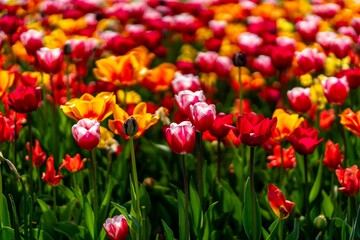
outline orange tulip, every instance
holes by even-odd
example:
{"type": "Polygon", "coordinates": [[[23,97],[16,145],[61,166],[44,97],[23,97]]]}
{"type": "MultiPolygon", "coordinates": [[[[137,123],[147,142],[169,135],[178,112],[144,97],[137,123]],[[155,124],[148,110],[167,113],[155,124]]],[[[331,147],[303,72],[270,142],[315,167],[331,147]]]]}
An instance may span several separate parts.
{"type": "Polygon", "coordinates": [[[348,108],[344,110],[342,114],[339,115],[341,119],[340,122],[342,125],[346,127],[346,129],[347,129],[359,137],[360,137],[360,111],[359,111],[356,113],[355,113],[349,108],[348,108]]]}
{"type": "Polygon", "coordinates": [[[116,98],[114,94],[109,92],[102,92],[95,97],[87,93],[86,93],[79,98],[75,98],[70,100],[60,107],[67,116],[74,119],[78,121],[82,119],[87,118],[92,120],[95,119],[99,122],[101,122],[112,114],[112,110],[113,106],[116,102],[116,98]]]}
{"type": "Polygon", "coordinates": [[[0,70],[0,80],[1,78],[0,85],[0,99],[8,89],[10,87],[11,87],[14,81],[14,79],[15,75],[6,70],[0,70]]]}
{"type": "Polygon", "coordinates": [[[118,134],[125,139],[129,139],[130,137],[125,134],[123,130],[123,125],[126,120],[131,117],[135,118],[137,122],[138,126],[138,130],[137,133],[132,137],[135,139],[140,137],[144,134],[146,129],[147,129],[158,122],[159,118],[159,116],[154,116],[150,113],[147,113],[147,106],[145,102],[141,102],[134,108],[133,115],[129,116],[129,114],[117,105],[115,105],[115,107],[113,111],[114,119],[115,120],[109,120],[108,125],[111,131],[112,131],[116,134],[118,134]]]}
{"type": "Polygon", "coordinates": [[[176,68],[173,64],[168,63],[164,63],[148,71],[147,75],[146,75],[141,84],[143,86],[153,92],[165,91],[169,89],[172,80],[174,79],[176,68]]]}
{"type": "Polygon", "coordinates": [[[84,163],[86,160],[86,158],[85,158],[81,160],[80,154],[77,154],[73,157],[67,154],[63,160],[63,164],[59,167],[59,170],[65,166],[69,171],[74,173],[77,172],[83,168],[84,163]]]}
{"type": "Polygon", "coordinates": [[[283,109],[276,109],[273,114],[273,118],[277,116],[278,122],[276,128],[272,136],[272,139],[279,141],[283,140],[285,137],[290,136],[295,129],[302,123],[304,119],[301,117],[300,119],[298,114],[290,114],[286,113],[283,109]]]}
{"type": "Polygon", "coordinates": [[[295,203],[292,202],[287,200],[283,194],[280,189],[269,183],[268,188],[268,200],[271,207],[275,214],[280,218],[281,218],[281,217],[280,213],[282,208],[282,220],[288,218],[295,204],[295,203]]]}

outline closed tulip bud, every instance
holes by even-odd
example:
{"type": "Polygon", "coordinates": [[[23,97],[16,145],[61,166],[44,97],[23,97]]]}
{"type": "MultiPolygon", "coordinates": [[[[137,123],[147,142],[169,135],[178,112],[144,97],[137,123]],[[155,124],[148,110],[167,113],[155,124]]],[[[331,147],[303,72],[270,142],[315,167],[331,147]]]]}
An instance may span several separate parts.
{"type": "Polygon", "coordinates": [[[321,230],[326,228],[327,224],[327,220],[325,216],[324,215],[320,215],[318,216],[314,219],[314,223],[315,227],[321,230]]]}
{"type": "Polygon", "coordinates": [[[181,112],[188,116],[190,113],[190,106],[193,105],[198,102],[204,102],[206,99],[204,95],[202,90],[194,92],[193,92],[189,90],[183,90],[185,91],[181,91],[176,95],[175,96],[175,100],[178,107],[181,112]]]}
{"type": "Polygon", "coordinates": [[[103,224],[103,227],[108,237],[112,240],[123,240],[127,237],[129,229],[129,227],[126,219],[124,215],[120,214],[122,215],[114,216],[113,218],[109,218],[105,220],[107,221],[103,224]]]}
{"type": "Polygon", "coordinates": [[[124,124],[123,125],[123,132],[128,136],[134,136],[138,131],[138,124],[135,118],[133,117],[128,118],[130,119],[125,120],[124,124]]]}
{"type": "Polygon", "coordinates": [[[344,157],[341,153],[340,148],[338,143],[336,144],[335,144],[330,140],[329,139],[326,143],[325,157],[324,158],[323,163],[327,166],[330,171],[333,171],[338,168],[338,167],[342,162],[344,157]]]}
{"type": "Polygon", "coordinates": [[[241,52],[237,52],[239,53],[236,53],[233,59],[233,62],[234,66],[240,67],[242,66],[246,66],[247,61],[247,57],[246,53],[241,52]]]}
{"type": "Polygon", "coordinates": [[[287,92],[287,96],[289,101],[290,107],[296,112],[300,113],[304,113],[311,109],[311,101],[310,88],[303,88],[297,87],[290,90],[287,92]]]}
{"type": "Polygon", "coordinates": [[[95,120],[85,119],[87,118],[80,120],[77,124],[73,125],[72,129],[72,133],[75,140],[80,147],[89,151],[95,148],[98,144],[100,140],[100,125],[97,120],[95,120]]]}
{"type": "Polygon", "coordinates": [[[67,43],[65,43],[63,50],[64,55],[70,55],[72,50],[71,45],[68,41],[67,43]]]}

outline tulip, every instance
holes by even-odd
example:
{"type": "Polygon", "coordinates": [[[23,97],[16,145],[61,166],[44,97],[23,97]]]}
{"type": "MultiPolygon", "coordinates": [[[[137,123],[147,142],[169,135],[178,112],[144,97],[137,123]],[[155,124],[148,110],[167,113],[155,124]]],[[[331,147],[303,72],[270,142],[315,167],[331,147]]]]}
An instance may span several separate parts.
{"type": "Polygon", "coordinates": [[[75,61],[79,62],[80,61],[87,61],[89,57],[90,58],[93,53],[94,49],[96,48],[99,43],[96,39],[91,38],[86,40],[84,39],[71,39],[64,43],[69,45],[71,50],[70,53],[70,58],[75,61]]]}
{"type": "Polygon", "coordinates": [[[273,140],[281,141],[285,139],[285,137],[290,136],[295,129],[300,126],[300,124],[305,120],[301,117],[300,119],[298,114],[290,114],[286,113],[283,109],[276,109],[273,114],[272,118],[276,117],[277,119],[277,123],[276,128],[272,136],[273,140]]]}
{"type": "Polygon", "coordinates": [[[323,32],[318,32],[316,36],[316,41],[323,47],[325,51],[328,51],[330,49],[332,41],[334,40],[337,35],[335,32],[327,31],[323,32]]]}
{"type": "Polygon", "coordinates": [[[310,72],[315,66],[315,58],[313,49],[309,48],[306,48],[300,52],[295,52],[296,58],[296,60],[301,70],[305,73],[310,72]]]}
{"type": "Polygon", "coordinates": [[[187,74],[175,73],[175,78],[172,80],[171,85],[174,94],[178,94],[180,92],[184,90],[189,90],[193,92],[195,92],[201,90],[201,86],[200,84],[199,77],[192,74],[187,74]]]}
{"type": "Polygon", "coordinates": [[[291,108],[296,112],[300,113],[304,113],[311,109],[311,101],[310,88],[304,88],[296,87],[291,90],[287,91],[287,95],[289,102],[291,108]]]}
{"type": "Polygon", "coordinates": [[[218,54],[215,52],[210,51],[208,52],[199,52],[195,60],[200,72],[207,73],[213,72],[215,71],[216,59],[218,58],[218,54]]]}
{"type": "Polygon", "coordinates": [[[19,27],[23,24],[23,20],[19,18],[16,16],[9,15],[5,15],[1,18],[0,19],[0,29],[6,33],[7,35],[11,35],[15,33],[19,27]]]}
{"type": "Polygon", "coordinates": [[[268,188],[268,200],[271,207],[274,212],[279,218],[284,219],[288,218],[295,204],[293,202],[286,200],[283,194],[280,189],[269,183],[268,188]],[[282,215],[281,213],[282,210],[282,215]]]}
{"type": "Polygon", "coordinates": [[[9,88],[13,85],[15,77],[15,74],[8,72],[10,71],[4,70],[0,70],[0,80],[1,78],[0,85],[0,98],[2,98],[2,97],[9,88]]]}
{"type": "Polygon", "coordinates": [[[41,88],[37,88],[32,86],[19,85],[14,91],[9,93],[9,98],[8,102],[9,106],[17,112],[20,113],[29,113],[35,110],[40,106],[41,102],[41,88]]]}
{"type": "Polygon", "coordinates": [[[294,152],[295,151],[292,145],[289,149],[281,148],[281,145],[277,144],[273,149],[273,151],[274,155],[266,157],[271,162],[266,165],[271,168],[273,167],[280,168],[281,168],[283,160],[283,169],[287,170],[288,171],[296,167],[296,156],[294,152]],[[281,154],[283,155],[283,159],[282,161],[281,158],[281,154]]]}
{"type": "Polygon", "coordinates": [[[276,38],[276,46],[282,48],[286,49],[290,51],[294,52],[296,43],[295,39],[284,36],[281,36],[276,38]]]}
{"type": "Polygon", "coordinates": [[[127,221],[124,215],[121,214],[121,215],[114,216],[113,218],[107,218],[105,223],[103,224],[103,228],[104,228],[108,237],[112,240],[123,240],[127,237],[129,229],[127,221]]]}
{"type": "Polygon", "coordinates": [[[317,33],[319,29],[318,22],[316,21],[307,20],[303,20],[296,23],[296,29],[299,34],[304,41],[306,42],[310,42],[314,41],[317,33]]]}
{"type": "Polygon", "coordinates": [[[230,58],[223,56],[221,56],[216,59],[215,66],[214,70],[218,77],[221,78],[228,78],[233,67],[232,61],[230,58]]]}
{"type": "Polygon", "coordinates": [[[100,125],[96,120],[92,120],[85,118],[80,120],[79,120],[77,124],[73,125],[72,129],[72,133],[75,140],[80,147],[89,151],[95,149],[98,144],[100,140],[100,125]]]}
{"type": "Polygon", "coordinates": [[[360,68],[357,68],[353,69],[348,69],[345,71],[345,75],[348,82],[350,90],[351,89],[357,89],[360,85],[360,68]]]}
{"type": "Polygon", "coordinates": [[[51,49],[43,47],[39,49],[36,53],[36,55],[40,69],[44,72],[49,74],[53,74],[57,73],[61,70],[63,58],[63,54],[61,49],[57,48],[55,49],[51,49]]]}
{"type": "Polygon", "coordinates": [[[225,29],[227,25],[227,22],[225,21],[221,21],[211,20],[209,23],[209,27],[213,32],[215,37],[218,38],[223,38],[225,34],[225,29]]]}
{"type": "Polygon", "coordinates": [[[153,92],[162,92],[168,90],[173,79],[174,79],[176,68],[175,66],[169,63],[164,63],[148,71],[141,83],[142,86],[148,89],[153,92]]]}
{"type": "Polygon", "coordinates": [[[263,39],[261,38],[256,34],[248,32],[243,32],[245,33],[241,33],[238,37],[238,44],[241,49],[241,50],[250,55],[255,55],[259,50],[259,49],[263,43],[263,39]]]}
{"type": "Polygon", "coordinates": [[[47,160],[46,165],[46,173],[43,173],[42,178],[42,179],[46,181],[47,184],[53,187],[55,187],[59,185],[61,180],[64,176],[60,174],[58,170],[58,175],[57,176],[54,167],[54,162],[52,154],[47,160]]]}
{"type": "Polygon", "coordinates": [[[320,114],[319,119],[320,123],[319,125],[320,129],[325,130],[329,130],[331,127],[332,122],[335,120],[335,111],[334,109],[326,110],[326,109],[320,112],[320,114]]]}
{"type": "Polygon", "coordinates": [[[336,57],[342,59],[346,57],[349,53],[351,49],[352,42],[351,38],[350,38],[346,36],[343,36],[334,38],[331,43],[330,50],[334,53],[336,57]]]}
{"type": "Polygon", "coordinates": [[[340,104],[340,105],[344,103],[347,97],[349,90],[349,85],[347,81],[346,77],[338,78],[334,77],[330,77],[323,81],[321,83],[324,89],[324,93],[329,103],[340,104]]]}
{"type": "Polygon", "coordinates": [[[253,147],[255,146],[259,146],[265,143],[272,135],[275,130],[277,123],[277,117],[271,119],[265,118],[261,113],[257,116],[253,113],[246,113],[243,115],[239,115],[237,119],[236,128],[238,134],[239,134],[238,138],[240,139],[243,144],[253,147]]]}
{"type": "Polygon", "coordinates": [[[210,129],[211,136],[212,135],[218,138],[222,138],[226,136],[229,133],[230,129],[229,125],[233,124],[233,117],[231,114],[227,115],[224,113],[218,113],[210,129]]]}
{"type": "MultiPolygon", "coordinates": [[[[40,166],[46,159],[46,153],[42,151],[42,150],[38,141],[39,140],[35,140],[35,147],[33,147],[33,151],[32,152],[33,156],[32,161],[33,159],[33,167],[40,167],[40,166]]],[[[27,145],[27,149],[30,154],[30,144],[28,141],[27,145]]],[[[31,157],[27,156],[24,158],[28,161],[31,159],[29,158],[31,157]]]]}
{"type": "Polygon", "coordinates": [[[171,123],[169,128],[166,129],[166,139],[172,151],[178,154],[182,154],[182,155],[186,154],[191,153],[194,147],[195,143],[195,128],[191,123],[190,121],[184,121],[179,124],[173,123],[171,123]]]}
{"type": "Polygon", "coordinates": [[[42,31],[37,31],[33,29],[31,29],[26,32],[25,32],[20,35],[20,39],[21,41],[24,45],[28,54],[30,55],[34,55],[35,57],[37,50],[39,50],[42,46],[43,48],[43,38],[44,36],[42,31]]]}
{"type": "Polygon", "coordinates": [[[273,65],[270,57],[265,55],[261,55],[254,59],[253,63],[253,68],[258,71],[265,77],[270,77],[274,75],[276,71],[276,70],[273,65]]]}
{"type": "Polygon", "coordinates": [[[304,128],[300,126],[299,127],[295,129],[293,133],[288,137],[285,138],[291,143],[291,145],[294,147],[295,151],[299,153],[299,154],[306,155],[310,154],[314,152],[317,146],[323,139],[318,140],[318,130],[311,128],[304,128]]]}
{"type": "Polygon", "coordinates": [[[10,137],[10,129],[8,125],[7,120],[3,114],[4,113],[0,112],[0,143],[4,141],[8,141],[10,137]]]}
{"type": "Polygon", "coordinates": [[[190,112],[190,106],[193,105],[198,102],[203,102],[206,100],[202,90],[194,92],[193,92],[189,90],[183,90],[185,91],[181,91],[176,95],[175,96],[175,100],[178,107],[180,111],[184,113],[185,115],[189,116],[190,112]]]}
{"type": "Polygon", "coordinates": [[[207,103],[203,102],[199,102],[195,104],[190,106],[190,115],[189,117],[191,121],[194,125],[197,131],[201,132],[202,133],[210,129],[215,119],[216,115],[215,105],[213,104],[208,105],[207,103]]]}
{"type": "Polygon", "coordinates": [[[341,155],[341,152],[339,148],[339,143],[335,144],[330,140],[329,139],[326,143],[325,157],[324,158],[323,163],[327,166],[330,171],[333,171],[339,167],[342,162],[345,156],[341,155]]]}
{"type": "Polygon", "coordinates": [[[341,124],[346,127],[345,128],[353,133],[359,137],[360,137],[360,111],[359,111],[355,113],[349,108],[348,108],[344,110],[342,114],[338,115],[340,116],[340,124],[341,124]]]}
{"type": "Polygon", "coordinates": [[[241,67],[246,66],[247,62],[247,57],[246,53],[240,52],[239,52],[235,54],[233,60],[233,65],[237,67],[241,67]]]}
{"type": "Polygon", "coordinates": [[[337,176],[338,180],[342,187],[338,188],[344,195],[349,196],[356,196],[359,190],[360,186],[360,171],[356,165],[354,165],[354,166],[343,169],[340,167],[335,171],[337,176]]]}
{"type": "Polygon", "coordinates": [[[275,68],[280,69],[278,70],[283,70],[291,66],[294,55],[294,51],[288,48],[282,47],[274,47],[271,52],[271,54],[270,56],[273,64],[275,68]]]}
{"type": "Polygon", "coordinates": [[[77,172],[83,168],[84,163],[86,160],[86,158],[85,158],[81,160],[80,154],[77,154],[73,157],[67,154],[63,160],[63,162],[61,166],[60,165],[59,170],[64,167],[69,170],[69,171],[73,173],[77,172]]]}

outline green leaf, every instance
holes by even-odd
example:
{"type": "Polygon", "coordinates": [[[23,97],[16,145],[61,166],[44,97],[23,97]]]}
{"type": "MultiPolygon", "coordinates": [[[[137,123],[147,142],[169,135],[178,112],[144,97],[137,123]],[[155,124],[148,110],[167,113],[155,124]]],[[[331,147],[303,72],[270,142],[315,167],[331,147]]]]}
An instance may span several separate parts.
{"type": "Polygon", "coordinates": [[[76,203],[76,199],[75,198],[70,201],[64,206],[59,209],[61,209],[60,212],[60,221],[70,221],[71,219],[71,214],[76,203]]]}
{"type": "MultiPolygon", "coordinates": [[[[249,180],[249,177],[246,182],[245,189],[244,203],[244,207],[242,219],[243,219],[243,224],[246,234],[250,240],[251,238],[252,240],[252,221],[251,200],[251,199],[250,178],[249,180]]],[[[256,240],[260,239],[261,235],[261,220],[260,209],[256,196],[255,197],[255,211],[256,215],[255,228],[255,240],[256,240]]]]}
{"type": "Polygon", "coordinates": [[[19,226],[18,215],[17,217],[16,206],[14,200],[11,194],[9,194],[9,197],[12,210],[12,214],[13,224],[15,235],[15,239],[18,240],[20,239],[19,226]]]}
{"type": "Polygon", "coordinates": [[[286,240],[297,240],[299,237],[299,225],[297,220],[295,218],[294,223],[294,228],[292,232],[286,237],[286,240]]]}
{"type": "Polygon", "coordinates": [[[356,219],[354,225],[353,225],[349,240],[353,240],[358,239],[360,238],[360,205],[359,205],[356,219]]]}
{"type": "Polygon", "coordinates": [[[196,237],[197,237],[200,231],[201,226],[203,221],[202,217],[203,217],[202,209],[200,204],[200,200],[195,187],[194,184],[193,180],[191,177],[190,184],[190,221],[192,224],[190,225],[196,237]]]}
{"type": "Polygon", "coordinates": [[[267,239],[270,235],[265,228],[262,227],[262,231],[263,239],[267,239]]]}
{"type": "Polygon", "coordinates": [[[165,239],[168,240],[174,240],[174,237],[173,232],[169,227],[164,220],[161,220],[162,222],[163,227],[165,235],[165,239]]]}
{"type": "Polygon", "coordinates": [[[13,240],[15,236],[15,234],[14,229],[13,229],[8,226],[6,226],[0,229],[0,239],[3,240],[13,240]]]}
{"type": "Polygon", "coordinates": [[[137,233],[139,233],[140,228],[139,224],[136,219],[137,218],[133,217],[129,214],[128,213],[126,208],[116,203],[112,202],[112,204],[120,213],[124,215],[127,220],[127,222],[130,228],[131,229],[137,233]]]}
{"type": "Polygon", "coordinates": [[[331,199],[326,193],[323,189],[322,191],[322,200],[321,207],[324,213],[324,214],[327,218],[331,218],[334,210],[334,207],[331,199]]]}
{"type": "MultiPolygon", "coordinates": [[[[36,239],[41,240],[54,240],[48,233],[42,230],[36,229],[37,228],[33,229],[35,235],[39,237],[36,239]]],[[[59,239],[59,236],[58,237],[59,239]]]]}
{"type": "Polygon", "coordinates": [[[265,239],[270,240],[278,238],[278,235],[279,221],[280,223],[279,219],[276,219],[271,225],[269,228],[270,233],[268,237],[265,239]]]}
{"type": "Polygon", "coordinates": [[[183,192],[179,189],[177,190],[178,202],[179,220],[179,230],[180,240],[182,240],[189,239],[185,237],[185,196],[183,192]]]}
{"type": "Polygon", "coordinates": [[[53,227],[57,220],[56,221],[56,217],[54,213],[50,208],[49,205],[42,200],[41,199],[37,199],[38,202],[42,212],[43,222],[44,225],[43,226],[44,231],[51,235],[51,236],[55,236],[54,233],[53,227]]]}
{"type": "Polygon", "coordinates": [[[69,222],[58,222],[60,223],[56,223],[54,227],[54,230],[63,234],[69,239],[73,240],[78,239],[90,239],[91,237],[89,232],[85,227],[73,224],[69,222]]]}
{"type": "Polygon", "coordinates": [[[312,188],[310,192],[309,199],[309,204],[311,205],[314,200],[315,200],[319,193],[321,189],[323,173],[323,162],[321,159],[319,166],[316,179],[312,188]]]}
{"type": "Polygon", "coordinates": [[[85,221],[86,226],[90,233],[92,239],[95,240],[95,233],[94,218],[94,214],[92,209],[89,203],[87,196],[83,196],[84,215],[85,221]]]}
{"type": "Polygon", "coordinates": [[[213,220],[213,212],[215,205],[219,202],[215,202],[211,204],[205,214],[204,219],[204,225],[200,232],[199,239],[210,239],[210,233],[212,232],[213,220]]]}
{"type": "Polygon", "coordinates": [[[2,196],[0,196],[1,197],[3,198],[2,202],[2,206],[0,206],[0,209],[2,209],[1,214],[0,212],[1,216],[1,219],[2,223],[1,221],[2,226],[7,227],[5,226],[9,227],[11,226],[10,217],[8,209],[8,206],[7,201],[5,195],[2,194],[2,196]]]}

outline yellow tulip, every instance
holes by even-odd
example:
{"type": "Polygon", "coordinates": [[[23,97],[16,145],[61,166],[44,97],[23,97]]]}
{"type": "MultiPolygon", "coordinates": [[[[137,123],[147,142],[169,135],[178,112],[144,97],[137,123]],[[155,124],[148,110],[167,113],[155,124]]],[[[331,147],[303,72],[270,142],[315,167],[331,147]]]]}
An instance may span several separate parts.
{"type": "Polygon", "coordinates": [[[6,70],[0,70],[0,80],[1,78],[0,85],[0,98],[2,98],[2,97],[7,90],[12,86],[14,81],[15,75],[6,70]]]}
{"type": "Polygon", "coordinates": [[[300,119],[298,114],[290,114],[286,113],[283,109],[276,109],[274,112],[272,118],[277,117],[277,123],[276,128],[272,136],[272,139],[279,141],[285,140],[283,139],[288,136],[292,134],[292,132],[305,120],[301,117],[300,119]]]}

